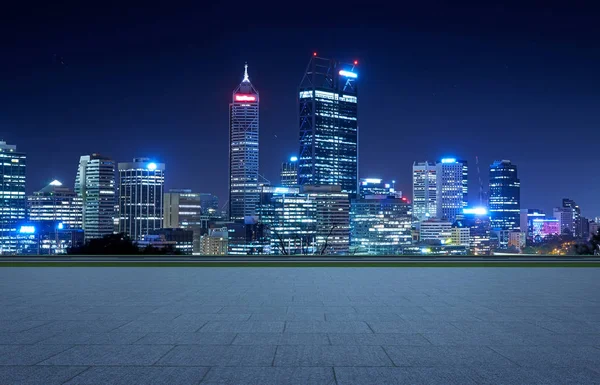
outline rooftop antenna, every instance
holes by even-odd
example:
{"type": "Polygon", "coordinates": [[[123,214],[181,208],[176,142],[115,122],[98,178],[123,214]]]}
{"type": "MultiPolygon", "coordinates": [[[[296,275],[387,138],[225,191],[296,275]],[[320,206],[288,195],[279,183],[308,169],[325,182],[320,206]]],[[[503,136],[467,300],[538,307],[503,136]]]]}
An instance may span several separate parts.
{"type": "Polygon", "coordinates": [[[248,67],[247,63],[246,61],[244,68],[245,68],[243,82],[250,82],[249,80],[248,69],[247,71],[248,67]]]}

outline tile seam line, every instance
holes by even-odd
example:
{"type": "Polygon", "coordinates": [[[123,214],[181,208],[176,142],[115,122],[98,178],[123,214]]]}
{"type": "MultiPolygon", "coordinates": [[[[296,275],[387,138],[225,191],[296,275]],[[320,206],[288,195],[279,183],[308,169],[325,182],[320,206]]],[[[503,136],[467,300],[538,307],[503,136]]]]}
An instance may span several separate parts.
{"type": "MultiPolygon", "coordinates": [[[[77,377],[90,370],[93,366],[87,366],[85,369],[80,372],[79,372],[66,380],[62,382],[61,383],[61,384],[65,384],[77,377]]],[[[71,366],[64,366],[67,367],[73,367],[71,366]]]]}

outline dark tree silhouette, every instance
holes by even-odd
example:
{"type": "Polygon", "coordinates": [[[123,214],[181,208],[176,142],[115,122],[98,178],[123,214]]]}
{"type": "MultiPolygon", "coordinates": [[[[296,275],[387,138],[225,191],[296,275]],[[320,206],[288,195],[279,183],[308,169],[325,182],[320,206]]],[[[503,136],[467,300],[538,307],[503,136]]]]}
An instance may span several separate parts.
{"type": "Polygon", "coordinates": [[[88,241],[83,245],[67,249],[68,254],[75,255],[141,255],[139,254],[149,255],[182,254],[171,245],[164,248],[157,248],[153,246],[148,246],[141,250],[129,237],[122,233],[106,235],[102,238],[92,239],[88,241]]]}

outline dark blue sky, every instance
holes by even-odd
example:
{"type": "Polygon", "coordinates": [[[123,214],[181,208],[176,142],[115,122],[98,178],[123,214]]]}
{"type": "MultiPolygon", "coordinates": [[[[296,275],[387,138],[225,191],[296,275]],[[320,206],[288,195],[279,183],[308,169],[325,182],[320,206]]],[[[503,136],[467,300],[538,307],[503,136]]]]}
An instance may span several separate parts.
{"type": "Polygon", "coordinates": [[[28,153],[28,190],[37,191],[54,177],[73,185],[79,155],[100,152],[122,162],[138,156],[150,156],[167,164],[167,186],[217,193],[225,204],[227,187],[228,137],[228,107],[232,91],[242,79],[244,61],[248,61],[251,80],[261,94],[260,149],[261,172],[276,184],[280,162],[297,152],[296,89],[313,50],[321,56],[359,61],[360,175],[397,180],[397,187],[410,196],[412,162],[450,155],[469,160],[471,167],[471,198],[476,204],[478,185],[474,157],[479,156],[482,180],[487,184],[489,164],[495,159],[509,159],[518,165],[522,188],[522,207],[550,209],[567,196],[577,201],[587,216],[600,215],[600,180],[597,176],[600,117],[600,33],[594,10],[572,3],[528,3],[513,7],[436,2],[393,9],[384,2],[366,8],[363,2],[347,2],[328,11],[299,6],[274,8],[250,2],[205,6],[200,2],[162,8],[92,7],[50,6],[32,9],[8,9],[1,15],[2,57],[0,64],[0,137],[28,153]]]}

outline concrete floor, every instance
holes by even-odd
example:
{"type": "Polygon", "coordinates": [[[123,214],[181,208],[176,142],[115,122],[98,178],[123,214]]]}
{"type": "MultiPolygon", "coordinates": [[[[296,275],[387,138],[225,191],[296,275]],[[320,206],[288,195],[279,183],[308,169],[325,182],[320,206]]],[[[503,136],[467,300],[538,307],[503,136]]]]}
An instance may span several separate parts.
{"type": "Polygon", "coordinates": [[[600,269],[588,268],[143,268],[51,268],[0,268],[0,384],[274,384],[360,384],[600,384],[600,269]]]}

